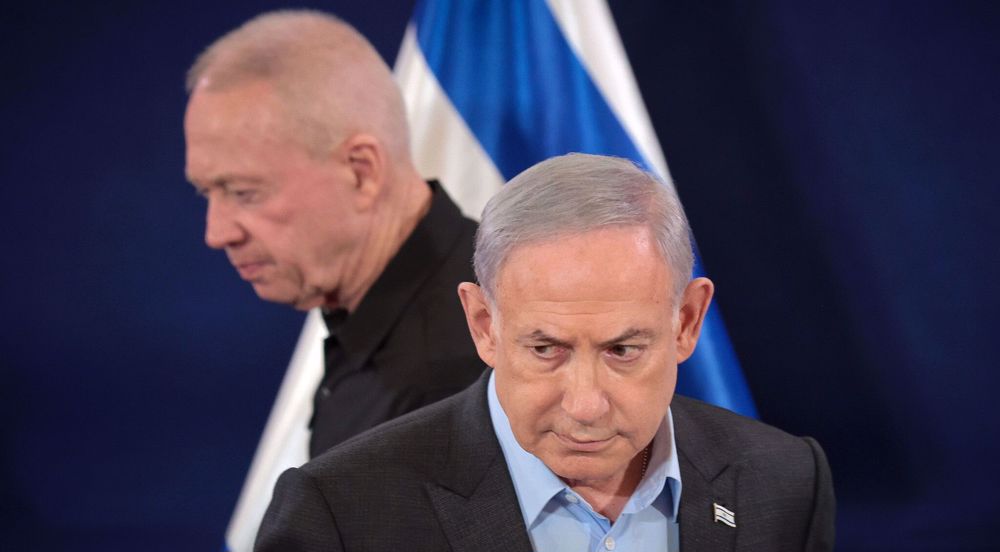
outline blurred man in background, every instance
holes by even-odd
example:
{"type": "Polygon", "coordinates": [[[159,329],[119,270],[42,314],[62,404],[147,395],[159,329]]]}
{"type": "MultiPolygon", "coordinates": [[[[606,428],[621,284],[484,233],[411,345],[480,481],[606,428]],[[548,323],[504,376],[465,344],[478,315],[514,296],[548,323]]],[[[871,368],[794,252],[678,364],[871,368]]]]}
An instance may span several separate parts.
{"type": "Polygon", "coordinates": [[[187,151],[186,176],[207,202],[205,240],[208,246],[224,251],[241,277],[250,283],[260,298],[305,310],[320,307],[330,334],[325,343],[325,374],[315,396],[310,449],[311,457],[365,429],[456,392],[473,382],[483,369],[470,342],[455,291],[457,283],[472,279],[471,260],[475,223],[464,217],[437,182],[423,180],[411,162],[406,115],[401,95],[386,64],[359,32],[335,17],[311,11],[283,11],[261,15],[219,39],[202,53],[187,75],[190,98],[184,122],[187,151]]]}

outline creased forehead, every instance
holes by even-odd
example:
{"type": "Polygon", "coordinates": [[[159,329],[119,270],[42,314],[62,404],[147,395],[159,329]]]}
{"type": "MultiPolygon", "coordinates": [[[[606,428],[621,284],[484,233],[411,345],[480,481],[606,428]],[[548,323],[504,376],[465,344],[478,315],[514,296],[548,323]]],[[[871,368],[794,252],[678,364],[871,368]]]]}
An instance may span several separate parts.
{"type": "Polygon", "coordinates": [[[241,149],[252,150],[259,146],[276,149],[298,148],[308,152],[310,146],[298,136],[295,125],[290,122],[287,111],[270,84],[264,81],[251,81],[241,85],[220,90],[198,89],[191,97],[184,117],[184,130],[189,164],[213,161],[211,157],[223,152],[230,156],[239,156],[241,149]]]}
{"type": "Polygon", "coordinates": [[[605,305],[617,302],[631,302],[637,300],[657,302],[666,300],[672,287],[669,269],[648,230],[643,227],[622,227],[597,230],[519,246],[512,250],[503,263],[497,279],[497,300],[502,301],[513,298],[520,304],[530,301],[550,303],[554,309],[559,303],[572,304],[577,308],[590,301],[605,305]]]}

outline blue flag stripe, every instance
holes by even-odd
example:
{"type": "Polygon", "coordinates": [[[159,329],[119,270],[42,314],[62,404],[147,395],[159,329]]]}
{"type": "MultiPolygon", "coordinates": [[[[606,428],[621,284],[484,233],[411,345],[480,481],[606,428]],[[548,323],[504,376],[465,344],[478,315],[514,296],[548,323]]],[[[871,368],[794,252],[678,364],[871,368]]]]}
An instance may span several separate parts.
{"type": "MultiPolygon", "coordinates": [[[[506,180],[537,162],[572,151],[620,156],[631,159],[651,169],[567,42],[544,0],[511,0],[507,2],[467,2],[456,0],[419,1],[413,16],[418,43],[428,65],[446,94],[506,180]]],[[[756,409],[717,308],[713,302],[706,317],[698,347],[692,357],[684,363],[677,391],[754,417],[756,409]]],[[[695,275],[702,275],[701,262],[696,252],[695,275]]]]}
{"type": "Polygon", "coordinates": [[[414,16],[418,42],[428,64],[452,102],[505,178],[509,179],[539,161],[572,151],[613,155],[629,158],[649,167],[573,52],[544,1],[478,2],[437,0],[418,4],[414,16]]]}
{"type": "MultiPolygon", "coordinates": [[[[679,378],[677,391],[683,395],[697,398],[710,403],[724,407],[749,417],[757,417],[756,407],[737,358],[730,341],[716,301],[713,300],[706,315],[695,352],[681,367],[684,376],[679,378]]],[[[706,276],[699,253],[695,244],[695,258],[694,277],[706,276]]]]}

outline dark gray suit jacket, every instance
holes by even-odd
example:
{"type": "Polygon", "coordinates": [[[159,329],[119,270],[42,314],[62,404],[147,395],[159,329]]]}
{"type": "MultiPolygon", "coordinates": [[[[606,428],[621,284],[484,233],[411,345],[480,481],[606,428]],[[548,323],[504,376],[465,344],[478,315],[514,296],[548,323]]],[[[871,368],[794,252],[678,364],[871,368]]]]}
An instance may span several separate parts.
{"type": "MultiPolygon", "coordinates": [[[[488,371],[476,384],[460,394],[387,423],[338,446],[300,468],[288,470],[280,477],[254,547],[257,552],[347,551],[528,551],[532,550],[505,460],[492,428],[486,397],[488,371]]],[[[835,500],[829,468],[821,448],[811,439],[794,437],[765,424],[677,395],[671,404],[683,486],[679,514],[681,551],[738,551],[833,550],[835,500]],[[713,502],[735,511],[736,529],[714,521],[713,502]]]]}

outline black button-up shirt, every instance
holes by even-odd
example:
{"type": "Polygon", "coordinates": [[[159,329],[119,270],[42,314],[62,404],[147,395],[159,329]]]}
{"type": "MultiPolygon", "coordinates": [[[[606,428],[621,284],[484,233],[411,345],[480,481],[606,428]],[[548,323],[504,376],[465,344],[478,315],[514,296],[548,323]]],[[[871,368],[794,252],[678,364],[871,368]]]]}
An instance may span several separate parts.
{"type": "Polygon", "coordinates": [[[334,445],[378,424],[453,394],[474,382],[485,368],[478,356],[468,330],[456,289],[461,281],[475,281],[472,260],[476,223],[464,217],[437,182],[430,181],[433,197],[430,209],[362,300],[355,312],[335,311],[323,314],[331,335],[325,345],[325,376],[315,396],[309,456],[314,457],[334,445]]]}

